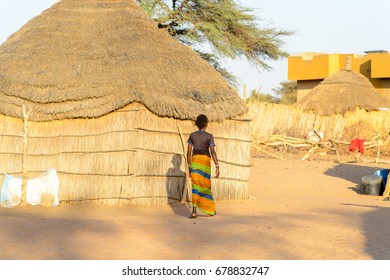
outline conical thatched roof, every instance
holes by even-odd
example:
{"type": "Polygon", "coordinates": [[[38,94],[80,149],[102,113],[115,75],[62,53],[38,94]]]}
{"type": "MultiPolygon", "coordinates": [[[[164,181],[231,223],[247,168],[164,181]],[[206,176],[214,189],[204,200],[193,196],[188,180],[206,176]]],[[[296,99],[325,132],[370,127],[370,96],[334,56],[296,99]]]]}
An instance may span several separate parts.
{"type": "Polygon", "coordinates": [[[159,116],[183,119],[194,119],[200,113],[206,113],[211,120],[221,120],[237,116],[246,111],[245,104],[214,69],[189,48],[180,44],[164,31],[158,29],[155,24],[134,1],[106,0],[63,0],[30,21],[0,46],[0,113],[7,116],[22,117],[22,104],[32,110],[30,120],[41,121],[69,118],[85,118],[98,117],[123,107],[133,102],[140,102],[159,116]]]}
{"type": "Polygon", "coordinates": [[[358,107],[368,111],[379,110],[386,108],[390,108],[390,100],[378,93],[368,79],[362,74],[349,70],[343,69],[325,79],[298,102],[297,101],[297,106],[303,107],[304,109],[311,110],[321,115],[344,114],[348,111],[352,111],[358,107]]]}

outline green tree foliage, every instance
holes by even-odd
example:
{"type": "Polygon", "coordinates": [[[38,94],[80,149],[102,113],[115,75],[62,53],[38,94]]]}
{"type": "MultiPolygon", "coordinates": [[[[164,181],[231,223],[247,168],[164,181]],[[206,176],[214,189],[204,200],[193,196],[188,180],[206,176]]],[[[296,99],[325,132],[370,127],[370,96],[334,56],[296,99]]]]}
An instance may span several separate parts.
{"type": "Polygon", "coordinates": [[[280,95],[280,103],[285,104],[292,104],[296,103],[297,99],[297,81],[289,81],[285,82],[281,82],[279,87],[273,90],[279,97],[280,95]]]}
{"type": "Polygon", "coordinates": [[[268,102],[266,103],[280,103],[280,99],[276,97],[269,94],[263,93],[262,94],[261,90],[255,91],[257,90],[252,90],[250,93],[250,97],[246,99],[248,100],[246,101],[268,102]]]}
{"type": "Polygon", "coordinates": [[[164,28],[172,36],[182,43],[190,46],[219,71],[227,80],[231,80],[233,76],[226,69],[222,67],[222,60],[226,58],[234,59],[241,58],[245,58],[253,65],[260,69],[270,69],[267,60],[276,60],[287,55],[281,48],[283,44],[282,37],[293,33],[286,30],[267,26],[265,27],[259,27],[260,19],[255,16],[252,9],[243,7],[233,0],[135,0],[157,23],[159,28],[164,28]]]}

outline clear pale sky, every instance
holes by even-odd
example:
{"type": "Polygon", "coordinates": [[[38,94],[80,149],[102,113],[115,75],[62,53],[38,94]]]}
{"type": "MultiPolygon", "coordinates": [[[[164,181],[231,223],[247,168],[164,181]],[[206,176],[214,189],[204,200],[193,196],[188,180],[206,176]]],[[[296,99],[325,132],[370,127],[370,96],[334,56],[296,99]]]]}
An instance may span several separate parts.
{"type": "MultiPolygon", "coordinates": [[[[390,51],[390,38],[388,30],[390,26],[390,0],[293,0],[240,0],[241,5],[255,9],[255,14],[262,19],[259,24],[263,26],[270,25],[274,27],[295,31],[295,35],[284,38],[285,44],[282,49],[290,54],[306,52],[347,53],[362,54],[366,51],[373,50],[383,50],[390,51]]],[[[252,67],[244,60],[239,60],[231,62],[227,62],[226,66],[240,78],[240,86],[238,90],[242,94],[243,83],[247,84],[247,93],[253,89],[272,94],[272,89],[278,87],[280,82],[287,81],[287,58],[279,61],[268,61],[273,70],[269,71],[259,71],[252,67]]],[[[32,18],[48,8],[59,0],[0,0],[0,44],[32,18]]]]}

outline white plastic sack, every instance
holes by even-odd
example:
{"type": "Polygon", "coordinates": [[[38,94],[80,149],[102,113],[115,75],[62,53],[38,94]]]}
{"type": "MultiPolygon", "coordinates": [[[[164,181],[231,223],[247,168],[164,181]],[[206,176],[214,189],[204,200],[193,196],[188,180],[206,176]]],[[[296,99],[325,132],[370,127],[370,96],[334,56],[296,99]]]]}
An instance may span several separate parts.
{"type": "Polygon", "coordinates": [[[13,207],[19,204],[20,203],[22,179],[20,178],[6,174],[5,173],[0,196],[0,204],[3,206],[8,208],[13,207]]]}
{"type": "MultiPolygon", "coordinates": [[[[26,203],[32,205],[41,205],[42,194],[51,194],[55,197],[52,206],[58,206],[59,204],[58,194],[59,188],[59,180],[55,169],[50,169],[38,177],[27,181],[26,188],[26,203]]],[[[3,206],[8,208],[13,207],[20,204],[22,182],[21,178],[5,174],[0,196],[0,202],[3,206]]]]}

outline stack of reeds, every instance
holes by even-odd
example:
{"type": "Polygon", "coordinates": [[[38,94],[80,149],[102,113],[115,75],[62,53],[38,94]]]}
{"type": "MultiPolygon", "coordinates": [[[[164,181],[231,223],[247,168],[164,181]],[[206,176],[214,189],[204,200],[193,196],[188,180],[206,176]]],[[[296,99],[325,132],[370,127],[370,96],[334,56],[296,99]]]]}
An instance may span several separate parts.
{"type": "Polygon", "coordinates": [[[270,155],[276,158],[283,159],[287,152],[288,148],[306,150],[305,154],[302,158],[302,160],[308,160],[319,149],[325,156],[329,152],[338,156],[337,157],[339,162],[357,162],[359,158],[366,161],[362,156],[364,152],[371,151],[375,153],[376,158],[374,162],[384,161],[380,159],[381,149],[389,144],[390,140],[389,136],[385,142],[380,139],[380,135],[368,141],[363,141],[363,152],[356,148],[350,149],[351,142],[330,139],[326,140],[322,139],[320,134],[317,132],[318,138],[307,139],[291,137],[284,135],[272,135],[266,140],[258,140],[254,139],[252,143],[252,148],[257,151],[270,155]],[[263,148],[264,147],[278,148],[278,153],[270,152],[263,148]],[[348,150],[349,155],[346,158],[345,155],[348,150]]]}

